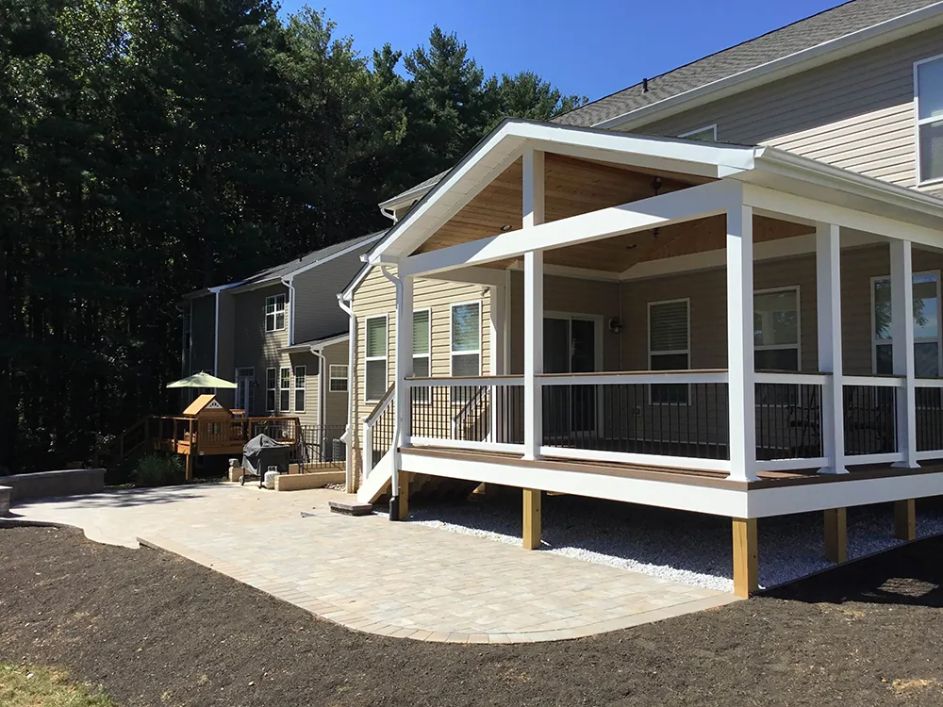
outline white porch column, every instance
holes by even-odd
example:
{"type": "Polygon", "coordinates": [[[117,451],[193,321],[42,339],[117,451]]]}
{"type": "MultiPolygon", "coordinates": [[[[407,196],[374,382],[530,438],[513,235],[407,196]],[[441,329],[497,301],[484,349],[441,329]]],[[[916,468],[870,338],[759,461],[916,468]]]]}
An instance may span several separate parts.
{"type": "MultiPolygon", "coordinates": [[[[527,251],[524,257],[524,459],[538,459],[542,436],[542,396],[537,376],[543,372],[543,251],[527,251]]],[[[522,208],[522,225],[525,229],[544,223],[544,152],[527,149],[523,156],[522,208]]]]}
{"type": "MultiPolygon", "coordinates": [[[[394,444],[396,448],[407,446],[411,435],[410,426],[410,417],[409,388],[405,379],[413,374],[413,290],[414,278],[410,276],[402,276],[396,290],[396,340],[395,415],[396,423],[394,444]]],[[[393,478],[394,486],[393,494],[398,496],[399,486],[399,453],[393,455],[396,461],[393,478]]]]}
{"type": "Polygon", "coordinates": [[[890,255],[891,307],[893,348],[893,374],[904,377],[906,387],[897,390],[897,435],[898,451],[904,453],[904,460],[894,465],[903,468],[919,468],[916,458],[916,422],[915,381],[912,250],[910,241],[892,240],[889,247],[890,255]]]}
{"type": "Polygon", "coordinates": [[[727,210],[726,265],[727,308],[727,350],[728,366],[730,478],[743,481],[756,480],[755,385],[754,362],[753,285],[753,215],[751,207],[741,205],[727,210]]]}
{"type": "Polygon", "coordinates": [[[816,229],[817,313],[818,367],[820,372],[831,374],[823,388],[822,405],[822,437],[823,455],[829,459],[828,466],[820,469],[820,473],[847,473],[844,463],[844,438],[842,369],[842,343],[840,255],[840,230],[838,225],[819,223],[816,229]]]}

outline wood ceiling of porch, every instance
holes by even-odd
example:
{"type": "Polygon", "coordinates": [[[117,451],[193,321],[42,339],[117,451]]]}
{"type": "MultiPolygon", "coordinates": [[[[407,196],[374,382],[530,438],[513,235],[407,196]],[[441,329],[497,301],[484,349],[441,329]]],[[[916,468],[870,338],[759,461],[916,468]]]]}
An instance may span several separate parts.
{"type": "MultiPolygon", "coordinates": [[[[579,159],[548,153],[545,158],[545,220],[552,221],[681,189],[711,181],[707,178],[664,171],[659,172],[579,159]]],[[[726,235],[725,217],[718,216],[544,252],[546,263],[609,272],[622,272],[641,262],[720,249],[724,247],[726,235]]],[[[518,159],[449,220],[415,252],[426,252],[522,228],[522,163],[518,159]]],[[[808,226],[757,215],[754,222],[754,239],[759,242],[800,235],[810,232],[808,226]]],[[[491,262],[490,267],[503,268],[510,266],[512,261],[491,262]]]]}

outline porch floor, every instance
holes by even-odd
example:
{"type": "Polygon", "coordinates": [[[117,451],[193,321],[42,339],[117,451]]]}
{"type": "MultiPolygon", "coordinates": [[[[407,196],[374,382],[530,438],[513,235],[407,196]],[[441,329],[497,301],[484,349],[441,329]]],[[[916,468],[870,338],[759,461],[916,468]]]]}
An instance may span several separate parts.
{"type": "Polygon", "coordinates": [[[920,469],[899,469],[887,464],[873,464],[848,467],[848,474],[820,474],[816,468],[782,471],[758,471],[758,481],[744,482],[727,479],[727,472],[674,467],[592,461],[577,461],[546,456],[538,461],[525,460],[513,453],[416,446],[407,448],[408,453],[439,458],[502,464],[515,467],[537,466],[544,468],[549,466],[561,471],[571,471],[644,480],[670,481],[695,486],[741,490],[763,489],[806,484],[839,483],[858,480],[936,473],[943,471],[943,460],[922,461],[920,469]]]}

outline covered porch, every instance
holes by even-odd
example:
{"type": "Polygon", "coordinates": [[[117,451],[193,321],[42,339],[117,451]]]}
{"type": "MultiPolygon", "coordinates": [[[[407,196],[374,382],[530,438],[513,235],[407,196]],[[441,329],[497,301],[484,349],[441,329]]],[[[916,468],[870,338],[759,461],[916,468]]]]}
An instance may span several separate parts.
{"type": "Polygon", "coordinates": [[[371,257],[396,269],[398,278],[396,391],[374,421],[387,416],[389,435],[374,435],[363,466],[368,475],[385,458],[392,467],[393,497],[403,497],[399,471],[518,486],[530,492],[573,493],[739,518],[745,538],[758,517],[919,497],[943,492],[943,472],[929,461],[943,458],[943,409],[938,316],[941,218],[938,205],[916,193],[765,148],[713,145],[511,122],[500,129],[421,202],[371,257]],[[462,279],[493,288],[491,370],[468,371],[453,340],[453,377],[412,376],[412,287],[416,278],[462,279]]]}

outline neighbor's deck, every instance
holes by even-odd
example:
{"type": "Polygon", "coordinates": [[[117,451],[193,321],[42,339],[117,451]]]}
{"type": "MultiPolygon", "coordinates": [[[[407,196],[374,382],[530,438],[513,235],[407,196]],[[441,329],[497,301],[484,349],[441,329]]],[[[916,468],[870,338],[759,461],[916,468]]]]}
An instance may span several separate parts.
{"type": "MultiPolygon", "coordinates": [[[[817,469],[778,471],[760,470],[756,481],[745,482],[728,479],[726,472],[721,472],[696,469],[635,464],[555,459],[549,456],[536,460],[526,460],[513,453],[415,446],[400,450],[411,455],[419,455],[448,460],[473,461],[526,469],[538,468],[641,480],[679,483],[684,485],[743,491],[801,485],[842,483],[850,481],[931,474],[943,472],[943,459],[923,462],[919,469],[900,469],[888,464],[874,464],[849,467],[847,474],[820,474],[817,469]]],[[[412,471],[404,466],[404,471],[412,471]]]]}

